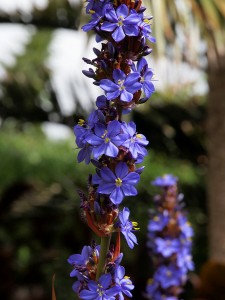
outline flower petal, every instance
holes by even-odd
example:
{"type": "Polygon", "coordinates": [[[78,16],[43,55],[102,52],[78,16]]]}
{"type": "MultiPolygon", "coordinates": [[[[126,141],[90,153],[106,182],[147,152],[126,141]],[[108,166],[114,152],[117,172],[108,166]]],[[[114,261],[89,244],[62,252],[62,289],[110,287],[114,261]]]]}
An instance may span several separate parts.
{"type": "Polygon", "coordinates": [[[112,193],[115,188],[115,184],[111,183],[104,183],[100,185],[99,185],[97,190],[99,194],[100,193],[102,194],[106,194],[108,195],[112,193]]]}
{"type": "Polygon", "coordinates": [[[130,184],[134,185],[138,183],[140,179],[140,175],[135,172],[131,172],[124,178],[123,179],[124,183],[130,184]]]}
{"type": "Polygon", "coordinates": [[[127,164],[125,162],[122,162],[118,163],[115,169],[115,173],[117,178],[123,179],[124,177],[128,175],[128,171],[129,171],[127,164]]]}
{"type": "Polygon", "coordinates": [[[100,172],[102,179],[106,182],[112,182],[113,180],[113,183],[116,179],[116,177],[114,173],[107,167],[103,167],[100,171],[100,172]]]}
{"type": "Polygon", "coordinates": [[[112,35],[112,38],[117,42],[119,42],[125,38],[125,34],[123,30],[122,26],[119,26],[114,32],[112,35]]]}
{"type": "Polygon", "coordinates": [[[119,19],[119,17],[126,18],[128,15],[129,11],[128,7],[124,4],[121,5],[117,8],[116,13],[118,17],[119,19]]]}
{"type": "Polygon", "coordinates": [[[126,76],[124,72],[119,69],[115,69],[113,72],[113,78],[115,82],[118,82],[120,80],[125,80],[126,78],[126,76]]]}
{"type": "Polygon", "coordinates": [[[121,123],[119,121],[115,120],[114,120],[109,123],[107,128],[108,134],[109,137],[113,137],[119,134],[121,130],[121,123]]]}
{"type": "Polygon", "coordinates": [[[128,92],[128,91],[124,89],[125,90],[122,90],[120,97],[121,101],[128,102],[130,102],[133,98],[133,94],[128,92]]]}
{"type": "Polygon", "coordinates": [[[123,184],[122,186],[122,190],[125,196],[133,196],[137,195],[137,191],[135,187],[131,185],[127,184],[123,184]]]}
{"type": "Polygon", "coordinates": [[[114,204],[119,205],[122,201],[124,197],[123,193],[120,187],[116,187],[112,193],[110,195],[110,199],[114,204]]]}
{"type": "Polygon", "coordinates": [[[118,89],[118,87],[115,83],[108,79],[102,79],[100,82],[100,86],[104,91],[108,92],[112,92],[118,89]]]}
{"type": "Polygon", "coordinates": [[[114,29],[118,26],[117,25],[116,23],[111,23],[106,21],[106,22],[103,23],[101,27],[101,30],[110,32],[114,30],[116,30],[114,29]]]}

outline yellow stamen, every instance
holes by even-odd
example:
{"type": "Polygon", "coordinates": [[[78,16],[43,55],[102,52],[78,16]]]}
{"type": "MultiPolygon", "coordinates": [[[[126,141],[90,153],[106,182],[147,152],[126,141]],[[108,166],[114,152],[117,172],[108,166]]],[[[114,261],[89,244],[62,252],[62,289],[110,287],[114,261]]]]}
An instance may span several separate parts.
{"type": "Polygon", "coordinates": [[[95,12],[95,11],[90,9],[89,12],[90,14],[94,14],[95,12]]]}
{"type": "Polygon", "coordinates": [[[101,138],[105,138],[105,137],[107,134],[107,130],[105,130],[103,136],[102,134],[101,138]]]}
{"type": "Polygon", "coordinates": [[[118,24],[117,22],[118,26],[122,26],[123,24],[123,20],[125,19],[121,16],[117,19],[119,19],[118,24]]]}
{"type": "Polygon", "coordinates": [[[117,188],[118,187],[122,185],[122,180],[119,178],[118,177],[115,181],[116,183],[117,188]]]}
{"type": "Polygon", "coordinates": [[[83,126],[85,122],[83,119],[79,119],[78,121],[78,125],[81,126],[83,126]]]}
{"type": "Polygon", "coordinates": [[[141,230],[139,229],[141,228],[137,227],[138,226],[138,222],[132,221],[133,229],[136,230],[141,230]]]}
{"type": "Polygon", "coordinates": [[[151,24],[151,20],[147,19],[144,19],[144,22],[149,25],[151,24]]]}

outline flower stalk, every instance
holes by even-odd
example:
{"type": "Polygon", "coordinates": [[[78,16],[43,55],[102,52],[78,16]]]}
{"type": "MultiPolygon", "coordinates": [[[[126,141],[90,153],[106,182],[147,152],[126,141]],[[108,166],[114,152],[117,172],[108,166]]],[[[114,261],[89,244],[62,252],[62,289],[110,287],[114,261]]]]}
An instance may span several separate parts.
{"type": "Polygon", "coordinates": [[[178,193],[177,178],[169,174],[167,174],[161,177],[157,177],[152,183],[152,184],[161,188],[162,192],[160,195],[156,195],[154,199],[155,209],[150,214],[150,220],[148,226],[148,241],[147,245],[149,249],[150,256],[153,260],[154,274],[147,284],[146,293],[146,298],[152,300],[165,299],[178,300],[185,284],[188,278],[187,276],[188,272],[194,269],[191,252],[192,244],[193,230],[188,220],[182,204],[183,195],[178,193]]]}
{"type": "Polygon", "coordinates": [[[111,237],[111,235],[103,237],[101,237],[101,241],[100,248],[101,249],[98,262],[97,268],[96,281],[98,281],[100,277],[100,276],[104,274],[105,264],[107,260],[107,256],[109,249],[111,237]]]}
{"type": "Polygon", "coordinates": [[[146,17],[144,13],[146,9],[140,0],[86,0],[86,12],[90,17],[90,21],[81,28],[86,32],[92,30],[96,35],[96,41],[101,43],[101,49],[93,48],[96,57],[92,60],[83,57],[84,62],[92,66],[88,70],[84,70],[83,74],[94,80],[94,84],[100,87],[103,92],[96,100],[97,109],[90,114],[87,121],[80,119],[74,130],[77,145],[80,150],[77,157],[79,164],[83,161],[87,164],[92,163],[96,169],[95,174],[89,176],[88,182],[87,193],[79,191],[81,202],[81,209],[89,227],[101,240],[100,246],[93,242],[91,246],[84,246],[80,254],[71,255],[67,261],[74,267],[70,275],[76,278],[73,289],[81,300],[94,299],[110,300],[117,299],[123,300],[125,296],[132,297],[131,291],[134,287],[129,277],[125,276],[125,269],[120,265],[123,255],[120,251],[120,232],[125,238],[131,250],[138,243],[135,234],[137,223],[130,221],[130,210],[126,207],[121,207],[124,197],[137,196],[136,186],[139,182],[143,167],[136,167],[142,162],[147,153],[146,147],[148,142],[144,135],[138,133],[134,122],[125,123],[122,116],[131,112],[134,107],[147,101],[155,90],[152,81],[153,72],[144,57],[151,53],[151,49],[147,44],[147,39],[151,42],[155,41],[151,34],[151,17],[146,17]],[[116,245],[110,244],[111,237],[115,232],[117,236],[116,245]]]}

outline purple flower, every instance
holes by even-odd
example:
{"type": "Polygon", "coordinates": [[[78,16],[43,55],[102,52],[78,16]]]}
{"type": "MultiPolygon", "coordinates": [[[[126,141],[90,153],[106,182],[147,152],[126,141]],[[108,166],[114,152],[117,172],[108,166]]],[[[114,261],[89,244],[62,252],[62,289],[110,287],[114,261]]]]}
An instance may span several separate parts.
{"type": "Polygon", "coordinates": [[[177,299],[178,295],[182,292],[182,288],[187,280],[187,272],[194,269],[191,253],[193,230],[189,223],[183,210],[183,205],[179,203],[182,199],[178,193],[177,188],[177,178],[172,175],[168,174],[161,177],[157,177],[153,182],[154,185],[161,187],[162,193],[156,196],[155,199],[156,212],[150,215],[154,217],[149,221],[148,228],[148,245],[153,255],[154,255],[156,270],[153,277],[153,282],[154,284],[147,287],[147,292],[151,300],[152,299],[177,299]]]}
{"type": "Polygon", "coordinates": [[[190,239],[194,234],[193,229],[191,225],[188,221],[186,217],[187,216],[181,215],[178,218],[178,222],[181,232],[182,236],[186,239],[190,239]]]}
{"type": "Polygon", "coordinates": [[[75,265],[86,265],[87,260],[88,262],[89,256],[90,256],[92,252],[92,248],[89,246],[84,246],[82,250],[81,254],[74,254],[69,257],[67,261],[72,265],[74,266],[75,265]]]}
{"type": "Polygon", "coordinates": [[[140,89],[141,89],[142,85],[139,81],[138,82],[140,76],[138,72],[131,73],[126,76],[124,72],[119,69],[115,69],[113,72],[113,78],[114,82],[108,79],[102,79],[100,82],[100,87],[106,92],[106,96],[108,100],[113,100],[117,98],[118,97],[120,97],[120,100],[126,102],[130,102],[133,98],[133,94],[140,89]]]}
{"type": "Polygon", "coordinates": [[[95,11],[101,9],[104,5],[110,1],[111,0],[102,0],[98,1],[94,0],[86,0],[87,4],[88,3],[86,7],[86,13],[88,14],[92,14],[94,10],[95,11]]]}
{"type": "Polygon", "coordinates": [[[74,268],[70,274],[71,277],[77,276],[77,270],[80,271],[85,272],[86,270],[86,266],[89,261],[90,258],[93,254],[98,257],[99,256],[100,246],[95,246],[94,248],[89,246],[84,246],[82,250],[81,254],[74,254],[69,257],[67,261],[68,261],[68,263],[72,265],[74,268]]]}
{"type": "Polygon", "coordinates": [[[170,257],[173,253],[177,253],[180,249],[180,243],[178,239],[165,239],[158,237],[156,238],[155,239],[156,250],[158,254],[159,253],[164,257],[170,257]]]}
{"type": "Polygon", "coordinates": [[[167,212],[163,212],[163,213],[155,215],[152,219],[151,218],[148,224],[148,230],[152,232],[158,231],[162,231],[168,223],[169,221],[168,213],[167,212]]]}
{"type": "Polygon", "coordinates": [[[125,300],[124,299],[123,293],[129,297],[132,297],[132,295],[130,291],[134,289],[134,286],[129,278],[130,277],[125,277],[125,271],[124,267],[118,265],[115,271],[115,281],[116,283],[121,289],[120,293],[118,294],[119,298],[117,299],[121,300],[125,300]]]}
{"type": "Polygon", "coordinates": [[[141,156],[143,156],[147,155],[147,150],[143,147],[145,146],[149,143],[146,139],[144,135],[140,134],[137,134],[136,130],[136,126],[134,122],[129,122],[128,124],[124,122],[123,121],[122,128],[123,131],[126,135],[127,133],[127,138],[125,142],[121,145],[123,146],[127,148],[128,148],[132,155],[132,157],[136,159],[140,153],[141,156]]]}
{"type": "Polygon", "coordinates": [[[88,283],[88,289],[84,289],[80,292],[79,297],[80,295],[80,299],[87,300],[114,300],[115,298],[114,296],[118,294],[120,291],[120,287],[116,286],[110,287],[112,283],[112,278],[110,274],[104,274],[100,277],[98,282],[91,280],[88,283]]]}
{"type": "Polygon", "coordinates": [[[88,31],[92,29],[96,26],[97,26],[102,17],[102,14],[100,14],[97,12],[93,11],[92,16],[92,18],[90,22],[89,23],[82,26],[83,31],[87,32],[88,31]]]}
{"type": "Polygon", "coordinates": [[[194,270],[194,265],[193,261],[192,256],[189,249],[184,247],[177,253],[177,264],[179,268],[181,268],[182,271],[185,275],[188,271],[189,270],[194,270]]]}
{"type": "Polygon", "coordinates": [[[152,17],[147,18],[142,16],[142,19],[139,24],[139,27],[141,34],[151,42],[156,42],[156,39],[155,38],[151,36],[151,21],[152,17]]]}
{"type": "Polygon", "coordinates": [[[175,185],[177,182],[177,177],[174,176],[170,174],[166,174],[161,177],[157,177],[154,181],[150,182],[153,184],[151,185],[162,187],[167,187],[175,185]]]}
{"type": "Polygon", "coordinates": [[[154,279],[158,281],[164,290],[165,289],[166,289],[173,286],[180,286],[181,284],[181,282],[182,274],[180,269],[171,264],[172,265],[167,266],[165,265],[161,265],[157,270],[154,276],[154,279]]]}
{"type": "Polygon", "coordinates": [[[83,121],[85,120],[80,119],[78,123],[74,128],[74,133],[76,137],[76,141],[77,145],[81,149],[78,154],[77,158],[78,162],[82,162],[84,159],[86,164],[89,164],[91,158],[93,147],[88,143],[87,142],[86,138],[91,133],[93,128],[97,121],[98,122],[104,122],[104,116],[100,110],[95,110],[95,111],[91,113],[88,119],[88,122],[83,121]]]}
{"type": "Polygon", "coordinates": [[[134,244],[137,244],[137,239],[135,235],[131,232],[135,230],[134,225],[131,221],[129,221],[130,210],[129,209],[125,207],[122,212],[119,213],[120,224],[119,224],[121,231],[125,238],[127,242],[129,247],[133,250],[134,244]]]}
{"type": "Polygon", "coordinates": [[[98,96],[96,100],[96,106],[99,108],[105,108],[107,104],[106,105],[107,101],[107,98],[103,95],[99,96],[98,96]]]}
{"type": "Polygon", "coordinates": [[[112,10],[112,4],[104,3],[102,5],[101,1],[94,1],[99,3],[98,4],[93,6],[93,2],[91,0],[89,4],[87,7],[88,13],[91,14],[92,19],[91,19],[89,23],[82,26],[83,31],[87,32],[95,27],[97,27],[100,21],[104,16],[105,12],[107,8],[111,8],[112,10]]]}
{"type": "Polygon", "coordinates": [[[116,10],[114,9],[107,9],[105,15],[107,21],[104,22],[101,27],[101,30],[106,31],[112,32],[113,30],[112,38],[117,42],[119,42],[124,39],[126,35],[129,36],[137,36],[139,33],[139,29],[138,25],[140,21],[140,18],[136,11],[132,9],[129,11],[128,7],[124,4],[121,4],[116,10]]]}
{"type": "Polygon", "coordinates": [[[91,145],[94,146],[93,150],[93,154],[94,158],[97,158],[104,154],[110,157],[116,157],[119,151],[117,146],[118,146],[123,143],[123,135],[121,135],[121,124],[118,120],[114,120],[109,123],[107,127],[106,126],[106,125],[101,123],[97,123],[94,128],[94,133],[92,132],[86,137],[86,141],[91,145]]]}
{"type": "Polygon", "coordinates": [[[145,58],[142,57],[138,62],[137,65],[137,71],[140,73],[141,77],[140,81],[142,84],[142,88],[144,92],[146,97],[149,98],[155,90],[154,86],[151,80],[152,80],[153,73],[151,69],[149,67],[148,69],[148,64],[145,58]]]}
{"type": "Polygon", "coordinates": [[[157,290],[158,292],[159,285],[160,284],[156,281],[152,279],[149,279],[148,282],[146,289],[147,295],[148,296],[152,297],[154,300],[153,295],[154,295],[157,290]]]}
{"type": "Polygon", "coordinates": [[[117,205],[121,203],[125,195],[126,196],[133,196],[137,194],[136,188],[134,187],[138,182],[141,176],[135,172],[129,172],[129,168],[125,162],[119,162],[116,167],[114,173],[107,167],[103,167],[100,171],[100,176],[96,174],[93,177],[93,184],[98,184],[97,192],[101,194],[108,194],[110,199],[113,203],[117,205]]]}

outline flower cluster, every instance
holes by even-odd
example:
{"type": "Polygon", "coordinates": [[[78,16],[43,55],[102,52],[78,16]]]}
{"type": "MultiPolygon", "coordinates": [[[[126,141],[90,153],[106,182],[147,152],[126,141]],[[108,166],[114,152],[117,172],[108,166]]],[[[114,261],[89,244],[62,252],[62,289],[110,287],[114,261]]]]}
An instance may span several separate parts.
{"type": "Polygon", "coordinates": [[[134,288],[131,281],[129,277],[125,276],[125,271],[124,267],[120,265],[123,256],[121,252],[119,256],[114,249],[110,249],[107,254],[107,258],[105,267],[106,271],[97,281],[95,276],[97,269],[99,258],[100,246],[93,243],[93,246],[84,246],[82,250],[81,254],[72,255],[68,258],[68,262],[72,265],[73,269],[70,275],[72,277],[76,277],[77,281],[73,285],[73,290],[79,295],[80,299],[112,299],[116,299],[115,296],[118,295],[120,299],[124,299],[123,294],[127,295],[128,297],[132,296],[130,291],[134,288]]]}
{"type": "Polygon", "coordinates": [[[84,218],[93,232],[101,238],[101,245],[92,247],[87,246],[83,248],[81,255],[73,255],[69,258],[69,262],[74,268],[71,274],[77,279],[73,287],[80,299],[115,299],[124,300],[124,295],[131,297],[130,290],[134,289],[131,280],[126,278],[124,268],[120,266],[120,233],[122,233],[127,242],[128,246],[132,249],[137,242],[137,238],[134,234],[138,224],[129,220],[130,212],[127,207],[119,208],[125,196],[137,196],[137,185],[144,167],[137,167],[147,154],[146,147],[148,142],[144,135],[138,133],[134,122],[123,122],[122,115],[130,112],[132,108],[147,101],[154,91],[154,86],[152,82],[153,73],[144,57],[151,53],[151,48],[145,44],[147,40],[154,42],[151,33],[151,17],[146,17],[144,13],[146,9],[142,4],[141,0],[120,0],[116,1],[108,0],[87,0],[86,13],[91,16],[91,20],[81,28],[85,31],[93,30],[96,34],[96,41],[101,43],[101,49],[92,49],[97,57],[91,60],[84,57],[84,61],[92,67],[82,73],[94,80],[94,84],[102,88],[103,94],[96,99],[97,109],[90,114],[88,120],[80,119],[74,130],[77,145],[79,149],[78,162],[92,163],[96,169],[96,174],[89,176],[87,193],[79,192],[81,200],[81,207],[84,218]],[[118,234],[118,238],[114,247],[109,243],[111,236],[114,232],[118,234]]]}
{"type": "Polygon", "coordinates": [[[155,271],[153,277],[149,282],[147,286],[147,298],[157,300],[165,299],[172,300],[177,300],[187,279],[187,274],[189,270],[193,270],[194,266],[191,254],[193,230],[183,210],[181,201],[182,201],[183,196],[177,192],[177,178],[172,175],[168,174],[154,180],[152,184],[161,188],[163,194],[155,196],[154,201],[156,209],[154,212],[151,212],[151,217],[148,226],[148,243],[147,245],[150,250],[150,255],[154,257],[155,265],[155,271]]]}

